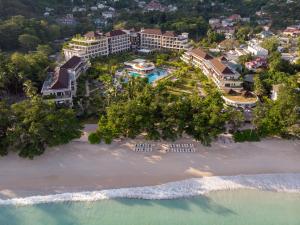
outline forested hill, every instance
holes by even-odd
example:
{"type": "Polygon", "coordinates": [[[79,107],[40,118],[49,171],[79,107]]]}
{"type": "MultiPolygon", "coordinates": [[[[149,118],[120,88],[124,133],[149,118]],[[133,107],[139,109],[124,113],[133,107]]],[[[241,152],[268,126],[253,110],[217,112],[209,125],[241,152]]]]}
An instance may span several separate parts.
{"type": "MultiPolygon", "coordinates": [[[[300,20],[300,0],[286,1],[288,0],[160,0],[161,3],[165,5],[173,4],[177,6],[178,10],[175,14],[176,17],[187,17],[185,16],[194,17],[201,16],[207,19],[212,17],[216,17],[222,15],[227,15],[237,13],[245,17],[254,16],[256,12],[262,9],[266,12],[268,17],[272,19],[274,27],[281,28],[285,27],[286,25],[293,24],[295,21],[300,20]]],[[[89,7],[104,1],[96,0],[17,0],[0,0],[0,20],[8,18],[15,15],[22,15],[29,18],[36,17],[42,17],[46,7],[54,8],[55,12],[54,15],[60,15],[72,12],[72,6],[82,6],[89,7]]],[[[120,0],[115,2],[114,0],[106,0],[107,4],[116,8],[119,13],[121,9],[130,8],[129,12],[135,13],[142,10],[136,6],[138,5],[135,0],[120,0]]],[[[146,0],[144,1],[148,2],[151,0],[146,0]]]]}
{"type": "Polygon", "coordinates": [[[15,15],[23,15],[27,17],[34,17],[38,15],[42,15],[44,8],[49,6],[54,7],[57,9],[61,9],[63,11],[67,6],[71,6],[71,0],[0,0],[0,17],[3,18],[9,17],[15,15]]]}
{"type": "MultiPolygon", "coordinates": [[[[22,15],[27,17],[31,17],[41,15],[45,7],[49,7],[53,8],[58,12],[62,13],[69,10],[72,5],[81,5],[85,4],[90,6],[102,1],[92,0],[73,0],[73,4],[71,0],[0,0],[0,18],[9,17],[15,15],[22,15]]],[[[247,14],[256,10],[265,5],[269,0],[206,0],[161,0],[160,2],[166,5],[171,4],[176,4],[181,11],[186,11],[188,12],[192,10],[195,11],[209,12],[210,8],[216,10],[222,10],[222,6],[226,5],[233,9],[233,10],[238,11],[242,14],[247,14]],[[216,3],[215,7],[212,7],[212,2],[216,3]]],[[[133,0],[119,0],[118,2],[112,1],[110,2],[121,7],[128,7],[136,5],[136,2],[133,0]]],[[[146,0],[144,1],[148,2],[151,0],[146,0]]],[[[226,6],[223,10],[227,10],[226,6]]]]}

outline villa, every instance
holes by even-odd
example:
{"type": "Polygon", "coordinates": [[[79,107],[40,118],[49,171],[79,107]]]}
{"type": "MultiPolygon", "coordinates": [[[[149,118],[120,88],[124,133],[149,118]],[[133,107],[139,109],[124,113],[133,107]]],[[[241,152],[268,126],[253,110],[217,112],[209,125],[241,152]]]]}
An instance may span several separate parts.
{"type": "Polygon", "coordinates": [[[259,57],[251,61],[245,63],[245,66],[247,69],[255,72],[258,68],[265,67],[267,67],[268,63],[267,64],[267,59],[259,57]]]}
{"type": "Polygon", "coordinates": [[[89,62],[84,60],[76,56],[71,57],[66,63],[61,66],[56,68],[55,71],[49,72],[48,76],[43,85],[41,92],[43,96],[50,96],[56,103],[61,104],[67,104],[71,106],[73,105],[73,97],[76,96],[77,88],[77,80],[82,73],[86,72],[89,66],[89,62]]]}
{"type": "Polygon", "coordinates": [[[254,56],[266,58],[268,55],[268,50],[260,46],[260,44],[254,39],[251,41],[249,41],[247,50],[250,54],[254,56]]]}
{"type": "Polygon", "coordinates": [[[254,107],[256,103],[257,99],[252,93],[246,92],[243,88],[243,82],[239,73],[235,70],[228,65],[230,65],[225,57],[215,58],[210,55],[201,49],[197,48],[190,51],[185,52],[181,57],[182,60],[187,63],[201,69],[204,74],[208,77],[211,78],[216,85],[223,93],[223,98],[227,105],[245,108],[250,107],[254,107]]]}
{"type": "Polygon", "coordinates": [[[139,32],[132,30],[114,30],[105,34],[101,33],[97,31],[92,31],[87,33],[83,36],[77,35],[64,47],[63,51],[66,59],[70,59],[71,57],[76,56],[87,59],[118,53],[131,50],[132,49],[157,50],[165,49],[174,50],[187,50],[190,48],[189,37],[188,39],[189,33],[183,33],[180,35],[176,35],[174,32],[170,31],[163,32],[159,29],[143,29],[139,32]]]}

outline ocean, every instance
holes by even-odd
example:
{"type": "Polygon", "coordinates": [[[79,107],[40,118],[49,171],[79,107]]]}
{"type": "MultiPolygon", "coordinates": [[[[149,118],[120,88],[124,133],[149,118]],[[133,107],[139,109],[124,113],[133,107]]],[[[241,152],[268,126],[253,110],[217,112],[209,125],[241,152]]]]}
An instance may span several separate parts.
{"type": "Polygon", "coordinates": [[[3,225],[300,225],[300,193],[294,193],[272,192],[255,190],[237,189],[239,190],[214,191],[207,194],[195,197],[174,199],[172,200],[148,200],[120,198],[88,202],[70,202],[46,203],[22,206],[8,205],[0,205],[0,224],[3,225]]]}

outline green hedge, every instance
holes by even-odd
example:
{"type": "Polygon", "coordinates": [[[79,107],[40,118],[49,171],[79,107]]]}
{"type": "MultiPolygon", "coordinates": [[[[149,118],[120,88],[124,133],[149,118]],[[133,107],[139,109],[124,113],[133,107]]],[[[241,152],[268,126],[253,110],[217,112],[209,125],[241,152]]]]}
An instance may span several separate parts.
{"type": "Polygon", "coordinates": [[[260,136],[256,130],[246,130],[242,131],[238,131],[234,133],[234,138],[235,142],[245,142],[247,141],[252,142],[256,142],[260,141],[260,136]]]}

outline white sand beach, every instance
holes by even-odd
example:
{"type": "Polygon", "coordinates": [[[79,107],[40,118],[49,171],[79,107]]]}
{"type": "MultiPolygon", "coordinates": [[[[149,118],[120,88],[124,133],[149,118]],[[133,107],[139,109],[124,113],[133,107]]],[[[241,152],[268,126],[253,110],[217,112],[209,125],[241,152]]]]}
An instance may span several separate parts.
{"type": "MultiPolygon", "coordinates": [[[[167,142],[152,142],[156,145],[153,152],[145,153],[133,152],[133,146],[137,143],[143,143],[148,142],[142,139],[130,140],[119,140],[110,145],[101,144],[97,145],[91,145],[86,142],[86,137],[65,145],[48,149],[45,154],[32,160],[23,159],[13,154],[0,159],[0,199],[14,198],[40,194],[50,194],[81,191],[98,190],[126,187],[137,187],[163,184],[169,182],[192,178],[199,178],[207,176],[229,176],[245,174],[300,173],[300,141],[273,139],[264,140],[257,143],[239,143],[225,144],[215,143],[210,147],[204,147],[199,143],[187,138],[180,139],[175,143],[193,143],[197,151],[196,153],[165,153],[157,150],[164,148],[167,142]]],[[[87,130],[93,129],[90,126],[87,130]]]]}

